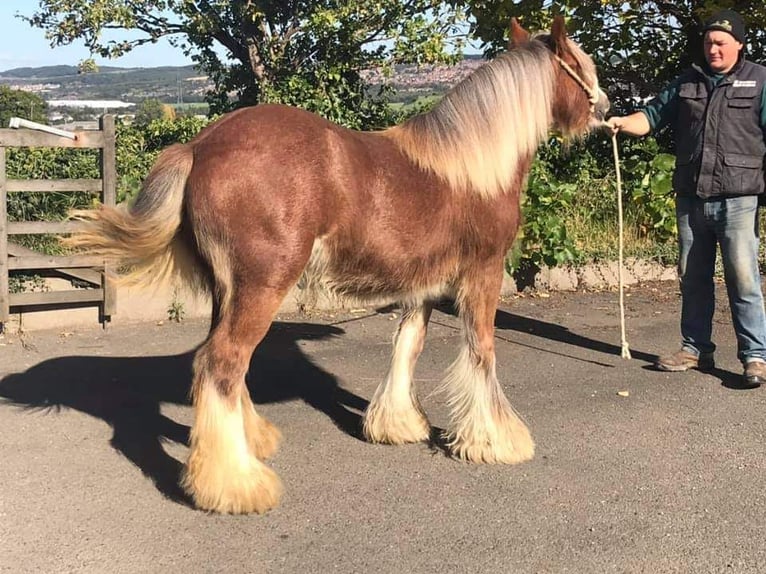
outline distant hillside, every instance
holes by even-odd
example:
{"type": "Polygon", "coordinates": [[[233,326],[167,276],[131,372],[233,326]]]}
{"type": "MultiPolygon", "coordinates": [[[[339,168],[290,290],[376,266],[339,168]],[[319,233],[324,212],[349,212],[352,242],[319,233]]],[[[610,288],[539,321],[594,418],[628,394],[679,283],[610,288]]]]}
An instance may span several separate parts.
{"type": "MultiPolygon", "coordinates": [[[[47,79],[68,76],[75,76],[79,73],[77,66],[59,65],[56,66],[26,67],[16,68],[0,72],[0,78],[11,79],[47,79]]],[[[121,69],[114,67],[102,67],[99,71],[104,72],[108,72],[121,69]]]]}
{"type": "Polygon", "coordinates": [[[30,68],[17,68],[0,72],[0,84],[4,84],[16,89],[23,89],[37,93],[47,100],[70,99],[103,99],[139,102],[148,98],[157,98],[169,102],[193,102],[202,101],[209,84],[207,78],[201,75],[195,67],[190,65],[181,67],[124,68],[104,66],[99,68],[97,72],[79,74],[76,66],[53,66],[30,68]]]}
{"type": "MultiPolygon", "coordinates": [[[[76,66],[54,66],[17,68],[0,72],[0,84],[37,93],[47,100],[75,99],[118,100],[137,103],[149,98],[156,98],[169,103],[190,103],[203,101],[205,93],[210,86],[208,79],[200,74],[194,66],[137,68],[100,67],[97,72],[79,74],[76,66]]],[[[483,62],[479,56],[468,56],[455,66],[426,66],[398,65],[392,77],[385,77],[377,71],[372,70],[366,73],[367,80],[374,86],[385,82],[391,84],[396,92],[396,100],[409,101],[424,95],[444,92],[483,62]]]]}
{"type": "Polygon", "coordinates": [[[367,81],[373,86],[379,85],[385,82],[391,85],[394,90],[393,100],[406,103],[416,100],[421,97],[444,93],[485,62],[483,58],[477,55],[468,55],[463,60],[452,66],[442,65],[420,65],[403,64],[396,66],[392,77],[387,78],[377,70],[370,70],[365,73],[367,81]]]}

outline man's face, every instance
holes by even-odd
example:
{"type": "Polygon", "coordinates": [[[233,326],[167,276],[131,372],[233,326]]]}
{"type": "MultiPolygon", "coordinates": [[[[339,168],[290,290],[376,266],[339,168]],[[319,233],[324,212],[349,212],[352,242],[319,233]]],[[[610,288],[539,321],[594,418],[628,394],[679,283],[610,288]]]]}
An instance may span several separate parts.
{"type": "Polygon", "coordinates": [[[718,73],[726,73],[730,71],[737,62],[743,44],[739,42],[730,34],[726,32],[717,30],[712,30],[705,33],[704,40],[704,51],[707,62],[712,71],[718,73]]]}

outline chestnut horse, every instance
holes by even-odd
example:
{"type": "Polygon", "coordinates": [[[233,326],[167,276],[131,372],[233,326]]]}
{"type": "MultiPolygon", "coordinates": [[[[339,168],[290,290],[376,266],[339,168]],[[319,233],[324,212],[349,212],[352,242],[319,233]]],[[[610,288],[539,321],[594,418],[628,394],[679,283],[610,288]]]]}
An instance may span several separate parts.
{"type": "Polygon", "coordinates": [[[263,462],[276,451],[281,433],[255,410],[244,380],[252,354],[265,335],[281,303],[304,272],[319,276],[334,292],[364,300],[397,301],[404,306],[389,371],[364,413],[363,433],[371,442],[398,444],[428,440],[431,428],[413,387],[413,369],[423,346],[432,305],[444,296],[454,298],[463,324],[463,344],[443,383],[452,413],[446,442],[456,457],[476,462],[515,463],[531,459],[535,448],[528,430],[506,398],[495,374],[494,319],[506,254],[520,225],[520,194],[537,147],[553,127],[565,135],[579,136],[600,124],[608,106],[591,59],[567,37],[562,18],[555,19],[550,33],[531,36],[513,20],[508,51],[489,61],[451,90],[432,110],[381,132],[362,133],[346,129],[305,111],[278,105],[261,105],[232,112],[203,130],[192,142],[170,147],[161,154],[131,207],[78,212],[88,224],[68,242],[99,254],[131,274],[155,279],[168,269],[193,268],[213,297],[210,334],[195,354],[191,394],[196,413],[182,484],[199,508],[226,513],[265,512],[278,504],[282,489],[278,476],[263,462]]]}

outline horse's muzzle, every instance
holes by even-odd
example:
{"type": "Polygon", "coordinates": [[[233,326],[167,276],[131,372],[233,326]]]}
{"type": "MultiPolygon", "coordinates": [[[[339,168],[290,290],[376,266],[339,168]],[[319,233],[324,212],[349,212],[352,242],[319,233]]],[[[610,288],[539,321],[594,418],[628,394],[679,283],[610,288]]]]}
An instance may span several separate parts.
{"type": "Polygon", "coordinates": [[[610,107],[609,101],[605,93],[599,89],[599,96],[598,100],[595,105],[593,115],[595,120],[600,124],[606,119],[606,115],[610,107]]]}

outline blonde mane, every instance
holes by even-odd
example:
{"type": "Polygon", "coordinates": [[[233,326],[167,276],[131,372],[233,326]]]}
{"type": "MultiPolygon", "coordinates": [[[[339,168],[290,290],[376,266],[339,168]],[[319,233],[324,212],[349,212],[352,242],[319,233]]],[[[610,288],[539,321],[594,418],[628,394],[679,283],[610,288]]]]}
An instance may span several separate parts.
{"type": "Polygon", "coordinates": [[[541,41],[532,41],[527,45],[504,53],[482,66],[452,89],[431,111],[414,117],[402,124],[385,131],[416,164],[443,177],[453,189],[473,190],[486,197],[492,197],[509,188],[515,175],[519,160],[534,154],[540,142],[547,136],[550,125],[555,73],[549,49],[541,41]]]}

